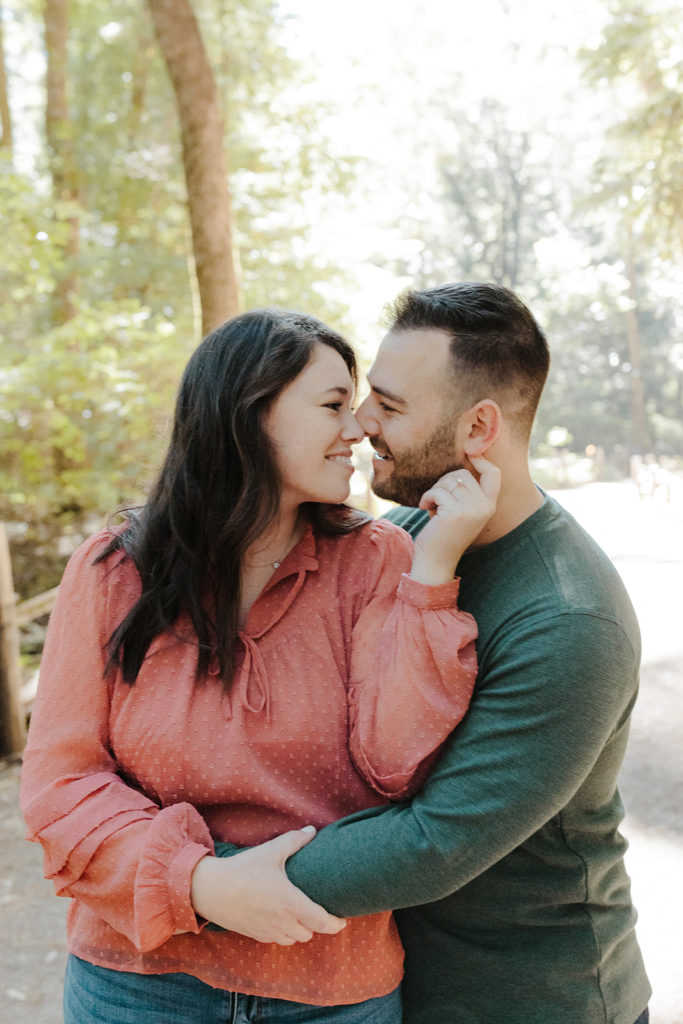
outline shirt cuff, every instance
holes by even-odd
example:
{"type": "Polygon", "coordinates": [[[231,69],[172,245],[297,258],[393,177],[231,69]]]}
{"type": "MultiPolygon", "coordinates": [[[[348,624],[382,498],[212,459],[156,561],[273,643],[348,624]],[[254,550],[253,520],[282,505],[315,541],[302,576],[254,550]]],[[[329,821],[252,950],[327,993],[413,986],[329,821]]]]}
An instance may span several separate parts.
{"type": "Polygon", "coordinates": [[[170,865],[169,876],[169,897],[171,913],[178,931],[198,933],[205,922],[196,916],[191,900],[191,881],[194,868],[203,857],[209,855],[206,846],[194,843],[182,849],[170,865]]]}
{"type": "Polygon", "coordinates": [[[147,952],[159,946],[178,931],[199,932],[201,924],[194,912],[191,901],[191,881],[192,871],[202,856],[213,853],[213,842],[206,824],[196,810],[185,802],[164,808],[152,821],[148,829],[136,876],[135,891],[136,946],[140,952],[147,952]]]}
{"type": "Polygon", "coordinates": [[[456,577],[452,580],[445,583],[434,585],[425,584],[414,579],[405,572],[401,577],[397,593],[400,598],[413,606],[425,609],[456,607],[460,584],[460,578],[456,577]]]}

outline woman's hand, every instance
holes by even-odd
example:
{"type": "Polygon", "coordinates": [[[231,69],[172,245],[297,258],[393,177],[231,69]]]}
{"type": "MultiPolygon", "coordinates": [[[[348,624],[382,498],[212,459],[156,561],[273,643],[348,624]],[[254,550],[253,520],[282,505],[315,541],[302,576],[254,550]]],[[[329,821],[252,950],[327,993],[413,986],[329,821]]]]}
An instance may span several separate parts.
{"type": "Polygon", "coordinates": [[[234,931],[261,942],[271,942],[286,946],[310,940],[315,933],[336,934],[345,927],[346,921],[329,914],[290,882],[284,869],[285,861],[314,837],[315,829],[309,828],[288,832],[270,841],[227,858],[203,857],[194,869],[191,884],[191,900],[196,913],[228,930],[234,931]]]}
{"type": "Polygon", "coordinates": [[[430,521],[415,539],[411,576],[420,582],[435,585],[452,580],[462,554],[478,536],[495,511],[501,478],[499,468],[483,457],[470,459],[479,475],[479,481],[466,469],[455,470],[444,475],[422,496],[419,507],[429,512],[430,521]]]}

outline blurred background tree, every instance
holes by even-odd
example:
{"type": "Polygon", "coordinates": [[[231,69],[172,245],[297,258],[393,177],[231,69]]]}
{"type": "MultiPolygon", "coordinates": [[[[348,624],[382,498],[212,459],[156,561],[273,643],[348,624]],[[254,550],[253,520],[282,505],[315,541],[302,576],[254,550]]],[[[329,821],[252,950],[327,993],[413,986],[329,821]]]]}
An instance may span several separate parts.
{"type": "MultiPolygon", "coordinates": [[[[409,203],[402,224],[404,241],[396,258],[384,251],[375,255],[376,264],[424,287],[449,279],[491,279],[515,289],[532,306],[547,332],[553,355],[551,371],[533,435],[534,452],[552,452],[547,435],[558,424],[565,426],[575,455],[600,448],[608,454],[600,471],[628,475],[630,455],[640,453],[675,456],[683,454],[682,378],[683,132],[683,24],[678,3],[611,0],[593,11],[587,42],[572,53],[575,75],[564,92],[545,88],[558,62],[558,46],[543,38],[543,26],[533,25],[539,35],[509,32],[503,88],[471,99],[463,71],[446,73],[437,95],[402,104],[398,116],[415,154],[432,153],[433,176],[425,181],[424,158],[411,176],[411,153],[403,153],[409,203]]],[[[400,55],[411,82],[419,82],[422,53],[400,55]]],[[[500,3],[503,19],[510,6],[500,3]]]]}
{"type": "MultiPolygon", "coordinates": [[[[191,230],[180,133],[173,92],[147,7],[132,0],[114,0],[106,5],[79,0],[47,0],[41,11],[28,0],[13,5],[13,24],[33,53],[45,52],[42,130],[30,164],[14,159],[9,111],[15,98],[21,119],[21,61],[13,67],[3,104],[0,199],[6,244],[0,266],[1,365],[0,378],[0,518],[14,525],[12,546],[16,589],[25,596],[57,583],[68,550],[85,529],[118,507],[142,500],[161,451],[175,387],[188,355],[208,324],[237,312],[236,292],[222,307],[202,308],[195,269],[215,270],[215,250],[207,259],[191,230]]],[[[223,142],[234,199],[234,223],[220,222],[224,236],[231,226],[244,306],[281,304],[308,309],[342,326],[342,305],[324,300],[315,285],[339,274],[305,244],[308,225],[329,190],[345,191],[353,180],[352,164],[328,158],[323,132],[306,128],[322,118],[322,109],[297,102],[294,88],[302,70],[279,41],[281,21],[276,4],[265,0],[199,0],[194,6],[203,32],[211,28],[204,85],[214,86],[226,126],[223,142]]],[[[211,175],[217,189],[215,150],[194,157],[195,173],[211,175]]],[[[188,37],[174,2],[171,16],[188,37]]],[[[224,275],[213,295],[226,288],[224,275]]],[[[163,37],[167,52],[174,41],[163,37]]]]}

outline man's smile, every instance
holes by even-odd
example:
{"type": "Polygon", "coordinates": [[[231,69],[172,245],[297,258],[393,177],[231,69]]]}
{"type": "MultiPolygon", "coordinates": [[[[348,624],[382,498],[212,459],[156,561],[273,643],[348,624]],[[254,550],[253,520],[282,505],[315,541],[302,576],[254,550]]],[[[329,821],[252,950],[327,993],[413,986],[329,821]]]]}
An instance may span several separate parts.
{"type": "Polygon", "coordinates": [[[388,449],[380,449],[375,442],[371,440],[370,443],[374,451],[374,458],[380,461],[387,461],[392,459],[391,454],[388,449]]]}

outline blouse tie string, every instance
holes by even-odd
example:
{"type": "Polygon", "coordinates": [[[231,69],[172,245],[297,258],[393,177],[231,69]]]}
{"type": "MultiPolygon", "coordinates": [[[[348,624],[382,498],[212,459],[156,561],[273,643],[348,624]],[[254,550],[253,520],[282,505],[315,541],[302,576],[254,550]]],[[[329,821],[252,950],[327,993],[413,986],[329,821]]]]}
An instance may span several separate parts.
{"type": "MultiPolygon", "coordinates": [[[[308,568],[317,568],[317,561],[312,565],[308,564],[297,570],[296,577],[271,617],[251,634],[240,631],[238,637],[244,647],[244,658],[231,686],[223,695],[224,714],[227,719],[232,718],[234,700],[238,699],[244,709],[253,713],[259,713],[265,710],[268,724],[271,720],[271,696],[270,683],[266,666],[256,641],[266,634],[286,613],[303,586],[308,568]]],[[[219,673],[217,658],[214,656],[209,673],[214,676],[219,673]]]]}
{"type": "Polygon", "coordinates": [[[265,664],[258,646],[253,638],[240,632],[240,637],[245,649],[245,656],[233,689],[235,697],[239,696],[244,709],[254,713],[266,712],[266,719],[270,723],[271,700],[270,685],[265,664]]]}
{"type": "Polygon", "coordinates": [[[285,614],[301,590],[306,578],[306,567],[299,569],[274,617],[252,636],[240,631],[239,636],[245,650],[244,659],[235,682],[233,693],[238,696],[244,709],[257,714],[265,709],[267,722],[271,722],[271,690],[267,669],[256,640],[266,634],[285,614]]]}

